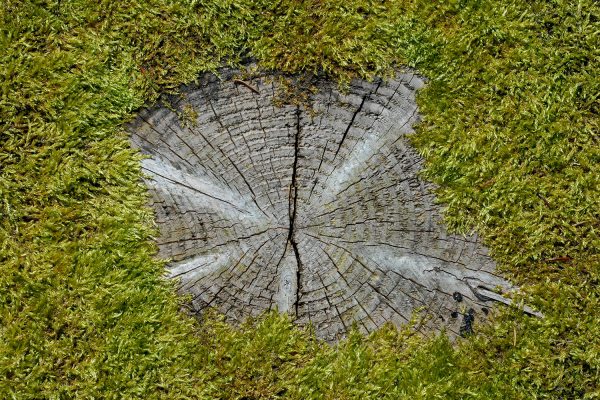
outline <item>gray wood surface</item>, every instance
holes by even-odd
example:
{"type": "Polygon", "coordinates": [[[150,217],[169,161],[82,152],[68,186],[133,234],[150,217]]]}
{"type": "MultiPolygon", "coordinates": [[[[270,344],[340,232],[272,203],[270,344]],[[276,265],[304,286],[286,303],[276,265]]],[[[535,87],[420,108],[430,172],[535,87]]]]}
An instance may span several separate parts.
{"type": "Polygon", "coordinates": [[[388,321],[398,325],[406,323],[416,309],[424,317],[415,328],[424,333],[446,329],[450,335],[467,334],[491,304],[473,294],[473,285],[490,290],[510,285],[494,272],[494,264],[476,236],[449,235],[440,221],[440,207],[434,204],[431,185],[417,176],[423,162],[405,138],[419,118],[414,93],[425,84],[420,77],[408,71],[388,81],[353,81],[347,94],[341,93],[333,82],[318,81],[319,92],[310,97],[310,109],[289,105],[276,107],[273,102],[277,87],[268,77],[254,78],[245,85],[233,80],[235,71],[223,70],[222,80],[211,74],[202,75],[197,85],[184,88],[184,96],[173,105],[177,111],[193,108],[197,115],[193,125],[185,124],[176,113],[160,106],[144,110],[130,127],[133,144],[149,157],[142,162],[160,230],[160,256],[170,259],[169,276],[179,280],[181,293],[192,293],[194,309],[200,312],[208,306],[215,307],[235,322],[274,308],[291,314],[298,324],[312,323],[319,337],[329,341],[339,340],[355,322],[363,332],[370,332],[388,321]]]}

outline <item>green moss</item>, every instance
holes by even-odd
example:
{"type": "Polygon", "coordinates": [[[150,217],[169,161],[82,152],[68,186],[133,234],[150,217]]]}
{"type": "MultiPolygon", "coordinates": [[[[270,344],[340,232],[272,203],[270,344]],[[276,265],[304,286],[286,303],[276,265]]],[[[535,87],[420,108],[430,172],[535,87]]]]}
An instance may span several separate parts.
{"type": "Polygon", "coordinates": [[[263,0],[169,1],[8,1],[0,6],[0,348],[0,397],[5,398],[424,398],[595,398],[600,396],[599,176],[600,8],[594,1],[474,1],[431,2],[422,0],[270,1],[263,0]],[[388,327],[366,339],[354,334],[334,348],[317,342],[310,332],[299,331],[283,316],[271,314],[233,329],[213,314],[201,323],[179,312],[181,301],[161,278],[162,263],[154,259],[154,226],[140,179],[138,156],[130,149],[122,125],[142,106],[156,101],[159,94],[194,80],[198,73],[246,58],[255,58],[261,67],[292,73],[326,73],[343,83],[355,76],[385,75],[396,65],[414,66],[430,80],[418,99],[424,119],[412,141],[427,160],[425,175],[439,185],[438,197],[446,206],[446,222],[461,232],[475,228],[484,237],[503,271],[526,289],[527,301],[546,313],[543,320],[527,318],[516,311],[504,310],[476,336],[454,347],[443,338],[424,339],[388,327]]]}

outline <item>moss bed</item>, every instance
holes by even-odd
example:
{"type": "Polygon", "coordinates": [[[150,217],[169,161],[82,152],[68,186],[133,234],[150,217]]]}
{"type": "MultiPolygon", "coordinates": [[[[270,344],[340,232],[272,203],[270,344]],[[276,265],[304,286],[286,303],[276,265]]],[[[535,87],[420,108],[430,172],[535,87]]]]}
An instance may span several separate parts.
{"type": "Polygon", "coordinates": [[[299,398],[423,398],[591,399],[600,397],[600,116],[600,7],[596,1],[462,1],[390,0],[274,1],[261,0],[37,1],[6,0],[0,10],[0,398],[34,399],[93,398],[299,398]],[[334,347],[318,342],[311,332],[299,330],[284,316],[270,314],[235,328],[213,314],[199,322],[179,311],[183,301],[162,278],[163,262],[156,260],[155,227],[141,178],[138,154],[131,149],[123,126],[140,108],[221,65],[234,65],[250,57],[262,67],[291,74],[325,74],[345,84],[353,77],[384,75],[400,64],[416,68],[431,80],[418,99],[423,118],[412,141],[428,162],[423,175],[439,185],[438,198],[446,206],[445,221],[457,232],[479,231],[505,275],[523,288],[523,300],[545,313],[545,319],[528,318],[517,310],[501,309],[489,326],[478,326],[477,334],[454,345],[443,336],[427,339],[388,327],[365,338],[356,333],[334,347]]]}

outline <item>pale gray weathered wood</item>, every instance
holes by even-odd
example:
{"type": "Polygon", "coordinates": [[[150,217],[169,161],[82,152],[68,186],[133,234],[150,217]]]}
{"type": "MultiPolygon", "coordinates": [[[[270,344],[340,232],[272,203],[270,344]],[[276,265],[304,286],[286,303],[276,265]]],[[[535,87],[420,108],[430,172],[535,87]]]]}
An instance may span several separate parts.
{"type": "Polygon", "coordinates": [[[185,88],[184,98],[174,105],[180,111],[191,105],[197,114],[194,126],[183,124],[177,114],[161,106],[142,111],[130,128],[133,144],[150,157],[142,162],[161,234],[158,240],[161,256],[171,259],[169,275],[180,280],[180,291],[193,294],[193,307],[200,312],[208,306],[214,306],[235,322],[273,308],[292,314],[299,324],[312,323],[320,337],[333,342],[343,336],[355,321],[363,332],[370,332],[388,321],[398,325],[408,322],[416,308],[429,318],[417,328],[425,333],[445,328],[453,336],[462,332],[460,326],[472,317],[479,318],[489,305],[471,290],[469,284],[493,289],[510,285],[494,272],[494,264],[476,236],[449,235],[440,223],[439,207],[435,205],[431,186],[417,176],[423,162],[405,138],[419,118],[414,93],[424,85],[422,78],[409,71],[387,81],[353,81],[347,94],[339,91],[333,82],[318,81],[319,92],[310,98],[312,110],[290,105],[276,107],[273,102],[277,85],[265,77],[241,82],[234,80],[234,71],[223,70],[223,81],[211,74],[202,75],[198,85],[185,88]]]}

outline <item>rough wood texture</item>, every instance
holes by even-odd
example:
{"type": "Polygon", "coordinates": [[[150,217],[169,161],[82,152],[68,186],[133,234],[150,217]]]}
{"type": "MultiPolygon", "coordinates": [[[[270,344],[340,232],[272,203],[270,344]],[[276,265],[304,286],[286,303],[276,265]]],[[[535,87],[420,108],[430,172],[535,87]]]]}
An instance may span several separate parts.
{"type": "Polygon", "coordinates": [[[162,107],[143,111],[131,127],[133,144],[151,157],[142,162],[161,233],[159,241],[160,255],[172,260],[169,266],[170,277],[180,279],[180,291],[193,294],[193,307],[199,311],[213,305],[234,321],[274,308],[292,314],[299,324],[312,323],[320,337],[332,342],[344,335],[354,322],[366,333],[389,321],[397,325],[406,323],[417,308],[427,317],[417,328],[425,333],[445,327],[452,336],[470,332],[474,318],[487,313],[485,297],[475,295],[473,288],[510,287],[503,279],[494,274],[494,264],[476,237],[449,235],[442,225],[429,184],[417,178],[422,161],[404,138],[418,118],[414,92],[424,85],[422,79],[413,73],[399,74],[394,80],[373,82],[355,81],[345,95],[332,82],[318,82],[319,92],[311,97],[312,111],[293,106],[274,107],[275,85],[262,77],[242,84],[233,80],[233,71],[223,71],[223,82],[210,73],[201,77],[199,86],[185,88],[185,96],[174,108],[193,107],[197,114],[195,127],[182,124],[176,113],[162,107]]]}

